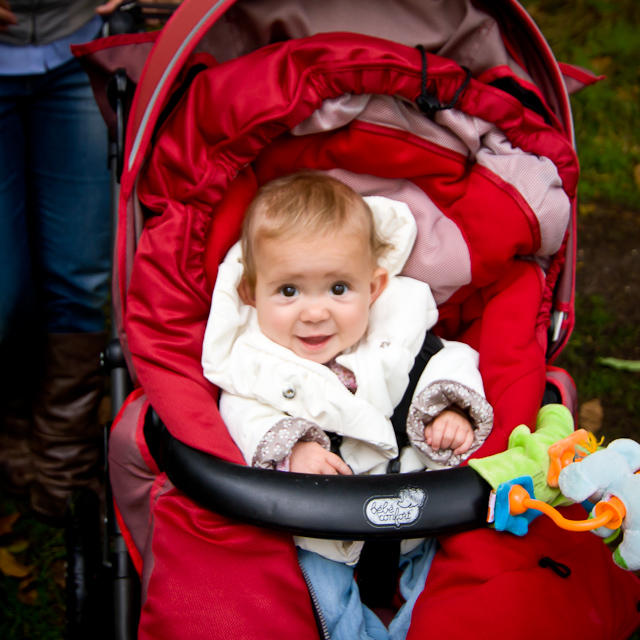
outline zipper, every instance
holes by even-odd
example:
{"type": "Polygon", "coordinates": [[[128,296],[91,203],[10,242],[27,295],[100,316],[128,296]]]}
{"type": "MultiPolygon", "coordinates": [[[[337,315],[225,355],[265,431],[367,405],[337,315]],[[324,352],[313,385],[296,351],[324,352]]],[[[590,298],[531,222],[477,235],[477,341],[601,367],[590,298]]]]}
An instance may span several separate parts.
{"type": "Polygon", "coordinates": [[[311,598],[318,628],[322,636],[323,640],[331,640],[327,625],[316,593],[313,587],[310,579],[304,567],[299,563],[300,568],[311,598]]]}

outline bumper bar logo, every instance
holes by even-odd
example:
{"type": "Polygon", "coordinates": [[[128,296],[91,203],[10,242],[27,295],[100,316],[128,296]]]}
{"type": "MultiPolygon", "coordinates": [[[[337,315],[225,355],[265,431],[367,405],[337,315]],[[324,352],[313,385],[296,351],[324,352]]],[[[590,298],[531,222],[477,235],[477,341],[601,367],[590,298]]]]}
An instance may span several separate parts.
{"type": "Polygon", "coordinates": [[[394,527],[398,528],[413,524],[419,517],[423,507],[427,500],[427,495],[422,489],[408,487],[400,490],[396,496],[373,497],[367,501],[364,509],[367,520],[376,527],[394,527]]]}

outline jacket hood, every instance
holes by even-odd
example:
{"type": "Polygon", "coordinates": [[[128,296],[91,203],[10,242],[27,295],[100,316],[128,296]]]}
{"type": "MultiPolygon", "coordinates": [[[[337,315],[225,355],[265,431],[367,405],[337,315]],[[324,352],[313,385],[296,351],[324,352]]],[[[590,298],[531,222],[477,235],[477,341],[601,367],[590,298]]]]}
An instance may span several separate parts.
{"type": "MultiPolygon", "coordinates": [[[[213,293],[211,308],[205,335],[202,362],[206,378],[227,390],[225,373],[228,369],[232,350],[239,336],[259,330],[256,308],[242,302],[238,293],[238,287],[243,275],[242,252],[239,241],[229,251],[219,269],[213,293]]],[[[407,204],[380,196],[370,196],[364,198],[371,209],[378,233],[391,247],[379,261],[379,265],[387,269],[390,281],[388,287],[372,306],[368,333],[375,333],[383,306],[387,306],[394,288],[400,289],[400,284],[393,283],[409,257],[417,235],[417,224],[407,204]]],[[[437,320],[437,308],[429,290],[425,320],[430,328],[437,320]]],[[[288,349],[281,347],[264,337],[275,350],[289,353],[288,349]]],[[[420,342],[414,350],[417,354],[424,334],[421,330],[420,342]]],[[[415,318],[418,325],[422,324],[419,318],[415,318]]],[[[387,313],[381,313],[386,319],[387,313]]]]}

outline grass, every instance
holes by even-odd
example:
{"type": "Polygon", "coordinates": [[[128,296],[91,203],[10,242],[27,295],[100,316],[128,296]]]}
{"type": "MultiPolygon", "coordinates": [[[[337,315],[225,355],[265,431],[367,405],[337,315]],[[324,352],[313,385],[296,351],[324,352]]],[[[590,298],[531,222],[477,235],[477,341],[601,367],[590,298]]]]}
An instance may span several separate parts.
{"type": "MultiPolygon", "coordinates": [[[[588,68],[607,77],[572,97],[577,147],[581,165],[578,247],[585,241],[591,244],[590,260],[599,255],[600,241],[590,229],[598,224],[611,245],[630,245],[625,233],[640,237],[640,227],[631,226],[619,217],[637,218],[640,211],[640,68],[638,61],[640,48],[636,25],[640,24],[640,3],[634,0],[524,0],[523,4],[540,27],[559,60],[588,68]],[[615,226],[623,230],[616,234],[615,226]]],[[[575,378],[580,400],[600,399],[604,407],[607,440],[622,436],[640,438],[637,416],[640,405],[640,374],[614,370],[598,364],[598,357],[614,356],[625,359],[640,360],[640,316],[629,312],[619,291],[607,287],[607,274],[584,276],[590,265],[577,264],[576,327],[557,364],[566,368],[575,378]],[[590,285],[598,281],[597,291],[590,285]]],[[[626,272],[629,283],[636,277],[634,272],[626,272]]],[[[621,268],[620,280],[626,276],[621,268]]],[[[612,262],[619,258],[613,253],[612,262]]]]}
{"type": "Polygon", "coordinates": [[[637,417],[640,413],[640,373],[614,369],[600,364],[600,359],[613,355],[629,361],[640,343],[640,326],[622,321],[611,311],[603,297],[599,295],[586,297],[578,295],[576,301],[576,328],[557,363],[571,373],[576,383],[580,403],[599,398],[604,410],[604,425],[598,435],[604,435],[607,442],[620,437],[629,437],[640,441],[640,424],[637,417]]]}
{"type": "Polygon", "coordinates": [[[626,206],[638,207],[640,176],[640,67],[638,63],[639,42],[637,28],[640,23],[640,4],[635,0],[526,0],[522,2],[543,32],[558,60],[587,68],[600,75],[606,75],[606,80],[575,95],[572,99],[577,144],[582,170],[580,188],[583,201],[603,200],[626,206]]]}
{"type": "Polygon", "coordinates": [[[19,564],[29,569],[29,574],[23,578],[0,575],[0,638],[7,640],[35,639],[40,640],[62,640],[65,618],[64,595],[65,548],[63,531],[41,524],[29,514],[24,501],[0,496],[0,518],[18,512],[20,516],[13,526],[11,531],[0,536],[0,547],[9,551],[19,564]]]}

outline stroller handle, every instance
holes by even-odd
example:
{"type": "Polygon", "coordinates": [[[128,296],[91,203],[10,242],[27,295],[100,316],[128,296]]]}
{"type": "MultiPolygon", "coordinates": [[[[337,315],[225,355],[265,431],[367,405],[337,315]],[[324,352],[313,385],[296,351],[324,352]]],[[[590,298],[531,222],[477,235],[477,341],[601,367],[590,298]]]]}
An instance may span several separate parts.
{"type": "Polygon", "coordinates": [[[222,515],[258,526],[310,537],[353,540],[418,538],[435,536],[485,526],[490,487],[472,468],[466,466],[439,471],[382,475],[328,476],[257,469],[228,462],[187,445],[173,437],[151,408],[145,419],[145,437],[151,453],[174,485],[205,508],[222,515]]]}

